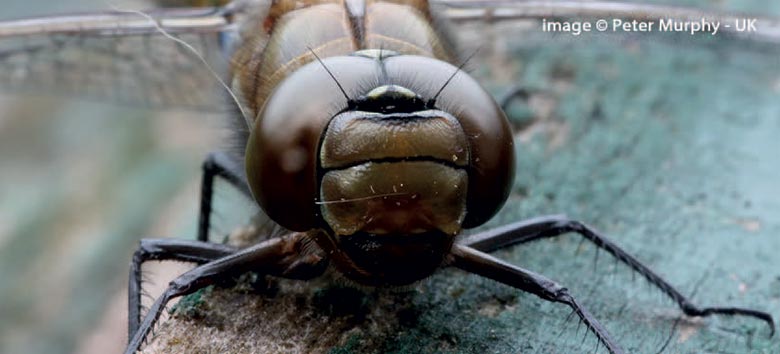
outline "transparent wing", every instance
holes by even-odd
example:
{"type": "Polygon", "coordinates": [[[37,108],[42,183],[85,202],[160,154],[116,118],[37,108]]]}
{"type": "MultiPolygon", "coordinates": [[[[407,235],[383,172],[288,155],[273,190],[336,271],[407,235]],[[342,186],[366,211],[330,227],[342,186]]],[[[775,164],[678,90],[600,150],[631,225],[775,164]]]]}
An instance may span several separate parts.
{"type": "Polygon", "coordinates": [[[226,58],[236,34],[236,22],[246,8],[241,2],[218,8],[158,10],[146,13],[120,11],[79,15],[36,18],[0,22],[0,89],[14,93],[53,93],[153,107],[168,106],[199,108],[213,108],[218,101],[221,85],[214,75],[226,73],[226,58]]]}

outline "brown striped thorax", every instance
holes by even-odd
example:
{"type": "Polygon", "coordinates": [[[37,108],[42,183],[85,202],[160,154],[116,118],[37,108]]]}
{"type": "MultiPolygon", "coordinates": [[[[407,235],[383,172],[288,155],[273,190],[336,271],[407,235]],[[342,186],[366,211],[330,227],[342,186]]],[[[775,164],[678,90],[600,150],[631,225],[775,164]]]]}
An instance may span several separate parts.
{"type": "Polygon", "coordinates": [[[443,33],[426,1],[337,1],[307,2],[281,1],[272,5],[268,17],[251,29],[250,44],[234,55],[233,84],[249,111],[251,132],[246,143],[246,174],[253,195],[270,218],[289,230],[310,231],[315,241],[329,253],[337,268],[352,280],[371,285],[400,285],[419,280],[440,266],[460,230],[481,225],[497,212],[508,196],[514,173],[514,150],[508,120],[491,96],[471,77],[452,64],[458,60],[452,43],[443,33]]]}

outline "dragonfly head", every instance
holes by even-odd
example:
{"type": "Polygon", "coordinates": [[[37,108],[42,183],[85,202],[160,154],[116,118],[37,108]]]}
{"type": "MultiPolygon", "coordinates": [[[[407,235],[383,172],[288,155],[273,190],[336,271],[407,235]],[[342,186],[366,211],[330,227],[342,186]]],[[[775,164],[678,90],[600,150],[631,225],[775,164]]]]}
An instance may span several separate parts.
{"type": "Polygon", "coordinates": [[[504,114],[489,94],[469,75],[450,64],[431,58],[406,55],[389,55],[385,52],[380,60],[366,55],[327,58],[304,65],[281,82],[265,103],[256,121],[247,146],[246,163],[248,180],[254,195],[269,216],[285,228],[298,231],[317,229],[326,230],[334,246],[349,249],[353,261],[390,257],[406,245],[421,256],[433,248],[445,248],[437,255],[429,255],[431,259],[442,258],[461,229],[482,225],[498,211],[508,196],[514,173],[514,150],[510,128],[504,114]],[[355,255],[353,250],[366,250],[362,256],[355,255]]]}

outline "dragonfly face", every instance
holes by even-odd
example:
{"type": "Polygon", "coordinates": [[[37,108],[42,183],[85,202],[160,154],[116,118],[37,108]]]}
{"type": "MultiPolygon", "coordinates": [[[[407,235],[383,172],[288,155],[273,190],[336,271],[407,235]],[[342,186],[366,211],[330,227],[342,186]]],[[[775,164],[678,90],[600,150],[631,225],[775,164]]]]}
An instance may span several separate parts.
{"type": "MultiPolygon", "coordinates": [[[[332,230],[337,246],[344,239],[366,238],[363,242],[392,242],[393,238],[432,238],[438,247],[420,242],[426,253],[435,248],[431,265],[439,264],[453,238],[464,224],[472,227],[483,223],[496,212],[506,198],[513,171],[513,147],[506,118],[490,96],[473,80],[453,66],[437,60],[418,56],[404,56],[388,51],[382,57],[342,56],[313,62],[299,69],[279,85],[263,108],[247,146],[247,174],[254,193],[269,216],[287,228],[303,231],[318,228],[332,230]],[[347,94],[357,98],[346,100],[341,91],[333,90],[326,68],[332,72],[347,94]],[[303,107],[289,104],[300,97],[317,97],[317,106],[303,107]],[[438,107],[458,107],[457,117],[438,107]],[[365,78],[376,78],[375,83],[365,78]]],[[[399,248],[390,270],[419,257],[409,248],[407,258],[399,248]]],[[[401,266],[408,281],[425,276],[426,266],[415,272],[401,266]]],[[[391,260],[390,254],[383,256],[379,252],[373,256],[391,260]]]]}
{"type": "MultiPolygon", "coordinates": [[[[516,140],[493,139],[486,155],[475,157],[473,139],[483,135],[481,130],[467,130],[470,119],[461,119],[459,110],[414,110],[416,127],[397,121],[387,106],[416,106],[444,87],[439,101],[455,104],[486,93],[453,88],[470,80],[464,71],[444,86],[454,67],[429,71],[431,87],[416,87],[403,80],[364,85],[349,76],[358,65],[350,57],[323,55],[323,64],[313,62],[304,67],[322,79],[300,82],[309,88],[282,92],[282,81],[266,94],[287,98],[256,105],[251,117],[261,117],[252,128],[249,145],[261,145],[247,152],[247,172],[256,198],[272,217],[291,230],[318,228],[329,231],[322,245],[332,242],[363,264],[404,254],[413,259],[430,259],[432,264],[389,265],[408,278],[396,277],[387,283],[404,283],[420,277],[442,259],[431,250],[449,248],[454,232],[480,224],[497,212],[509,190],[514,196],[494,222],[506,223],[543,212],[568,212],[607,227],[610,233],[625,235],[624,241],[657,256],[666,252],[655,245],[716,244],[719,239],[731,250],[730,236],[741,235],[740,240],[759,249],[772,246],[772,190],[761,188],[760,174],[741,175],[751,186],[728,179],[737,170],[751,170],[750,162],[767,161],[761,153],[768,140],[760,131],[736,148],[751,124],[764,124],[764,133],[774,132],[775,126],[760,118],[775,110],[770,103],[777,68],[769,60],[751,61],[722,44],[714,44],[687,57],[672,51],[662,58],[646,48],[671,48],[625,35],[605,40],[614,50],[629,53],[624,56],[581,50],[575,37],[555,36],[543,45],[515,48],[518,38],[535,39],[501,31],[501,21],[476,33],[500,45],[482,52],[500,51],[502,42],[510,47],[504,54],[477,56],[470,70],[496,93],[494,83],[509,79],[528,85],[534,114],[512,114],[516,140]],[[513,144],[522,167],[513,183],[502,181],[509,168],[475,169],[471,162],[491,157],[505,145],[513,144]],[[365,252],[376,244],[353,236],[422,233],[433,235],[426,246],[387,247],[383,253],[365,252]],[[403,179],[377,166],[376,161],[400,165],[402,159],[421,164],[406,168],[406,176],[435,176],[466,188],[435,189],[426,178],[403,179]],[[740,195],[738,217],[710,207],[699,195],[727,195],[726,190],[740,190],[740,195]],[[387,146],[384,142],[390,131],[399,137],[412,131],[428,131],[427,138],[404,138],[416,144],[387,146]],[[291,178],[261,175],[271,159],[277,171],[290,171],[291,178]],[[277,113],[318,123],[293,129],[296,119],[273,121],[277,113]],[[350,98],[377,97],[377,102],[356,105],[358,112],[348,110],[350,98]],[[494,74],[512,58],[525,60],[510,67],[511,75],[494,74]],[[701,225],[712,218],[733,228],[724,231],[701,225]],[[666,72],[683,66],[690,69],[677,74],[678,80],[662,80],[666,72]],[[726,162],[717,173],[703,165],[717,159],[726,162]],[[754,108],[749,115],[731,107],[741,103],[754,108]],[[649,225],[643,232],[633,231],[627,224],[649,225]],[[345,84],[348,98],[339,92],[335,82],[345,84]],[[492,195],[487,202],[469,199],[481,195],[492,195]],[[438,202],[442,212],[425,214],[438,202]],[[389,216],[370,220],[379,209],[389,216]],[[365,140],[347,139],[356,130],[365,140]],[[704,91],[714,95],[702,105],[704,91]],[[423,198],[429,205],[412,205],[423,198]],[[334,81],[323,68],[334,72],[334,81]],[[737,117],[737,125],[725,116],[737,117]],[[692,239],[704,234],[712,238],[692,239]],[[349,59],[343,67],[337,62],[349,59]]],[[[124,100],[121,92],[137,92],[131,87],[145,87],[132,101],[156,107],[171,103],[184,91],[184,106],[201,108],[211,95],[205,87],[218,86],[208,70],[178,45],[172,46],[175,56],[161,54],[150,57],[182,59],[160,60],[146,67],[145,60],[128,59],[135,49],[144,48],[136,59],[146,58],[170,41],[158,36],[113,35],[121,22],[114,18],[112,26],[91,32],[81,25],[81,42],[60,33],[45,36],[56,44],[110,55],[104,73],[115,69],[131,80],[92,93],[124,100]],[[158,73],[175,67],[176,81],[158,73]],[[125,71],[123,60],[141,65],[125,71]]],[[[171,33],[183,37],[216,68],[221,46],[236,33],[229,23],[183,27],[181,22],[161,22],[171,33]]],[[[544,243],[527,252],[517,250],[511,258],[582,288],[567,261],[558,269],[550,260],[561,251],[544,243]]],[[[461,313],[466,320],[439,318],[434,321],[466,351],[485,346],[458,334],[474,314],[494,313],[461,305],[456,308],[439,308],[435,313],[461,313]]],[[[550,328],[559,324],[559,314],[542,314],[500,300],[498,314],[511,317],[526,328],[550,328]]],[[[695,275],[679,275],[687,285],[696,282],[704,267],[713,268],[717,262],[696,255],[674,257],[699,260],[681,263],[695,275]]],[[[669,321],[651,325],[634,323],[624,315],[610,320],[622,327],[650,326],[659,333],[669,330],[669,321]]],[[[1,82],[25,83],[21,70],[0,70],[1,82]]],[[[762,289],[767,282],[758,274],[753,282],[737,275],[744,289],[762,289]]],[[[749,290],[734,296],[745,296],[744,304],[763,304],[765,299],[749,290]]],[[[612,298],[623,287],[607,286],[592,297],[612,298]]],[[[546,348],[582,349],[545,337],[546,348]]],[[[469,302],[493,304],[496,300],[465,292],[469,302]]],[[[747,273],[762,274],[762,264],[740,263],[747,273]]],[[[706,302],[726,302],[713,291],[700,291],[706,302]]],[[[377,71],[376,58],[364,58],[368,72],[377,71]]],[[[516,349],[515,335],[508,335],[500,344],[516,349]]],[[[0,62],[14,69],[24,65],[25,61],[6,60],[0,62]]],[[[466,281],[464,289],[485,288],[485,283],[466,281]]],[[[522,339],[537,345],[534,333],[524,333],[522,339]]],[[[479,101],[490,109],[496,109],[492,99],[479,101]]],[[[728,343],[737,353],[742,346],[734,340],[728,343]]],[[[514,157],[508,157],[499,166],[514,164],[514,157]]],[[[678,345],[696,347],[696,339],[678,345]]],[[[679,249],[697,253],[691,245],[679,249]]],[[[388,54],[395,48],[381,46],[388,54]]],[[[36,35],[24,34],[35,43],[36,35]]],[[[469,33],[465,25],[458,32],[469,33]]]]}

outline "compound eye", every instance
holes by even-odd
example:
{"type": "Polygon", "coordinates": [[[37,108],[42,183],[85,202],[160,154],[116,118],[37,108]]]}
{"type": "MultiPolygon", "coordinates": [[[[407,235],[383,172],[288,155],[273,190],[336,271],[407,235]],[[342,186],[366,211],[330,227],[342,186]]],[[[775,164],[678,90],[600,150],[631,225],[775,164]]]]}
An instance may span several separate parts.
{"type": "Polygon", "coordinates": [[[483,133],[475,133],[472,129],[479,126],[464,124],[464,129],[469,137],[472,158],[469,176],[469,191],[467,203],[467,213],[463,225],[465,229],[479,226],[486,222],[501,209],[509,195],[514,180],[515,164],[514,146],[510,128],[503,112],[496,105],[496,110],[480,116],[464,116],[462,122],[472,119],[478,119],[495,123],[493,134],[483,133]],[[493,139],[483,138],[492,135],[493,139]]]}

